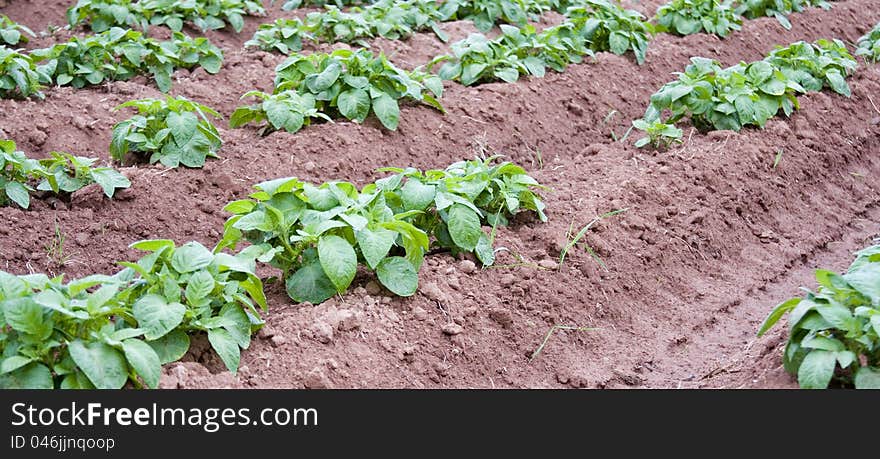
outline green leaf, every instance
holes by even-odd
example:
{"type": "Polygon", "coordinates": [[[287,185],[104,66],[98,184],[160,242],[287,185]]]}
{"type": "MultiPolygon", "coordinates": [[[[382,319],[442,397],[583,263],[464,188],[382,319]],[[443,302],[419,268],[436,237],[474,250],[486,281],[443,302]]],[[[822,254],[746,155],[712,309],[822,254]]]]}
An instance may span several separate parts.
{"type": "Polygon", "coordinates": [[[307,79],[306,84],[309,90],[314,93],[318,93],[331,87],[338,79],[342,71],[342,67],[340,63],[333,61],[320,73],[311,79],[307,79]]]}
{"type": "Polygon", "coordinates": [[[847,283],[860,293],[871,299],[874,304],[880,304],[880,282],[877,281],[880,279],[880,263],[869,263],[857,270],[848,273],[843,276],[847,283]]]}
{"type": "Polygon", "coordinates": [[[481,231],[480,237],[477,245],[474,251],[480,262],[485,266],[491,266],[495,260],[495,252],[489,237],[481,231]]]}
{"type": "Polygon", "coordinates": [[[247,315],[240,305],[236,303],[227,303],[220,311],[219,316],[223,318],[226,323],[223,327],[227,330],[239,346],[243,349],[247,349],[250,344],[251,326],[251,322],[247,315]]]}
{"type": "Polygon", "coordinates": [[[357,256],[352,246],[343,238],[331,235],[320,237],[317,247],[320,263],[327,276],[336,287],[336,290],[340,293],[345,292],[356,275],[357,261],[357,256]]]}
{"type": "Polygon", "coordinates": [[[304,265],[286,280],[286,289],[290,297],[297,302],[309,302],[313,304],[318,304],[332,297],[337,291],[332,281],[328,278],[319,262],[315,261],[304,265]]]}
{"type": "Polygon", "coordinates": [[[231,373],[236,373],[240,363],[240,350],[238,345],[230,333],[226,329],[220,328],[208,330],[208,339],[211,345],[220,357],[231,373]]]}
{"type": "Polygon", "coordinates": [[[18,355],[14,355],[2,360],[2,363],[0,363],[0,374],[4,374],[9,373],[31,363],[34,359],[18,355]]]}
{"type": "Polygon", "coordinates": [[[185,293],[187,302],[192,305],[196,303],[200,300],[207,297],[214,289],[215,285],[215,281],[212,275],[208,271],[202,270],[192,275],[192,276],[189,280],[185,293]]]}
{"type": "Polygon", "coordinates": [[[880,389],[880,368],[870,367],[860,367],[857,371],[854,379],[855,389],[880,389]]]}
{"type": "Polygon", "coordinates": [[[837,360],[836,353],[823,350],[811,350],[804,358],[798,370],[798,381],[801,388],[808,389],[823,389],[827,388],[834,373],[837,360]]]}
{"type": "Polygon", "coordinates": [[[165,298],[156,294],[149,294],[136,301],[132,309],[133,314],[138,323],[140,328],[144,329],[146,339],[150,341],[160,338],[176,328],[181,323],[186,312],[186,307],[180,303],[174,302],[168,303],[165,298]]]}
{"type": "Polygon", "coordinates": [[[615,30],[610,34],[609,38],[609,42],[610,50],[615,54],[619,55],[623,55],[629,48],[630,43],[629,36],[624,32],[619,30],[615,30]]]}
{"type": "Polygon", "coordinates": [[[382,228],[373,229],[365,228],[363,230],[355,232],[355,236],[360,250],[369,268],[375,270],[377,266],[385,257],[389,252],[395,241],[397,236],[395,232],[382,228]]]}
{"type": "Polygon", "coordinates": [[[112,198],[117,188],[128,188],[132,185],[129,179],[117,171],[111,168],[97,168],[92,171],[91,176],[102,189],[107,197],[112,198]]]}
{"type": "Polygon", "coordinates": [[[76,364],[88,378],[97,389],[119,389],[123,387],[128,377],[127,365],[124,357],[115,349],[107,344],[94,342],[85,344],[81,339],[69,343],[69,353],[76,364]]]}
{"type": "Polygon", "coordinates": [[[213,254],[206,248],[198,242],[190,242],[176,249],[171,259],[172,267],[180,273],[186,273],[195,271],[206,267],[211,264],[214,258],[213,254]]]}
{"type": "Polygon", "coordinates": [[[350,89],[339,94],[337,101],[337,105],[341,114],[348,119],[359,122],[363,122],[369,113],[371,103],[369,95],[364,89],[350,89]]]}
{"type": "Polygon", "coordinates": [[[793,309],[801,302],[801,298],[792,298],[776,306],[764,321],[761,326],[758,332],[758,337],[762,336],[779,321],[784,314],[793,309]]]}
{"type": "Polygon", "coordinates": [[[383,93],[377,97],[373,97],[372,106],[373,111],[379,119],[382,124],[388,129],[393,131],[397,129],[399,121],[399,107],[397,101],[388,95],[383,93]]]}
{"type": "Polygon", "coordinates": [[[404,205],[404,210],[424,210],[434,201],[436,192],[434,185],[427,185],[417,180],[408,180],[400,190],[400,196],[404,205]]]}
{"type": "Polygon", "coordinates": [[[457,246],[466,251],[471,252],[475,249],[483,232],[482,231],[479,216],[471,209],[460,204],[454,204],[448,212],[447,222],[450,236],[457,246]]]}
{"type": "Polygon", "coordinates": [[[6,182],[5,191],[8,198],[22,208],[27,209],[29,206],[30,198],[29,193],[26,187],[20,183],[14,181],[6,182]]]}
{"type": "Polygon", "coordinates": [[[19,332],[43,338],[47,338],[51,332],[52,326],[51,322],[46,321],[43,313],[44,309],[31,298],[15,298],[0,303],[3,307],[3,315],[7,324],[15,330],[19,332]]]}
{"type": "Polygon", "coordinates": [[[0,389],[53,389],[54,385],[51,372],[44,364],[33,362],[23,367],[19,368],[12,372],[0,375],[0,389]]]}
{"type": "Polygon", "coordinates": [[[181,147],[189,143],[198,131],[198,124],[199,120],[195,114],[191,112],[178,113],[171,110],[166,118],[166,122],[177,145],[181,147]]]}
{"type": "Polygon", "coordinates": [[[397,295],[405,297],[411,296],[416,292],[418,285],[418,274],[414,266],[407,259],[400,257],[389,257],[382,260],[377,266],[376,271],[379,280],[384,286],[397,295]]]}
{"type": "Polygon", "coordinates": [[[123,350],[126,358],[131,366],[135,371],[143,380],[147,387],[154,389],[158,387],[161,371],[161,365],[159,357],[152,347],[143,341],[136,339],[123,340],[123,350]]]}
{"type": "Polygon", "coordinates": [[[177,361],[185,355],[190,346],[190,340],[188,335],[183,331],[179,329],[175,329],[156,340],[150,341],[147,344],[154,350],[158,357],[161,364],[165,364],[177,361]]]}

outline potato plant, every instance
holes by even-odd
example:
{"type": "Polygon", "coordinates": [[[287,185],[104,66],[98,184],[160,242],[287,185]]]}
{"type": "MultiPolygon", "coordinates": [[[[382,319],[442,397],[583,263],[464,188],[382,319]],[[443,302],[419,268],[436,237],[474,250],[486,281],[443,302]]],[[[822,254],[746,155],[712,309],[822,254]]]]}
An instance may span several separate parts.
{"type": "Polygon", "coordinates": [[[337,42],[356,43],[366,46],[364,39],[379,37],[391,39],[400,39],[408,37],[416,32],[431,30],[444,42],[447,38],[438,25],[442,18],[436,0],[381,0],[364,8],[354,7],[344,12],[335,6],[327,6],[325,11],[309,13],[304,21],[298,18],[277,20],[273,23],[261,25],[252,39],[245,43],[245,47],[258,47],[266,51],[277,51],[285,54],[302,49],[302,40],[333,43],[337,42]]]}
{"type": "Polygon", "coordinates": [[[52,152],[49,158],[39,160],[28,158],[22,151],[17,151],[15,142],[8,140],[0,140],[0,206],[13,203],[27,210],[30,204],[30,194],[36,191],[50,192],[59,195],[67,195],[93,183],[98,183],[108,198],[112,198],[117,188],[128,188],[131,184],[129,180],[115,169],[108,167],[93,167],[98,159],[80,157],[61,152],[52,152]]]}
{"type": "Polygon", "coordinates": [[[245,15],[263,15],[265,11],[260,0],[117,0],[79,0],[67,12],[68,22],[72,27],[83,23],[89,24],[93,32],[103,32],[113,27],[138,28],[146,31],[150,25],[163,25],[178,33],[187,21],[204,31],[222,29],[229,25],[238,33],[243,29],[245,15]]]}
{"type": "Polygon", "coordinates": [[[634,10],[625,9],[618,3],[613,3],[607,0],[583,0],[567,10],[565,14],[569,21],[573,23],[588,43],[591,50],[595,52],[609,51],[621,56],[632,49],[638,64],[643,64],[651,34],[655,31],[653,27],[642,14],[634,10]]]}
{"type": "Polygon", "coordinates": [[[261,24],[251,39],[244,43],[245,48],[258,48],[264,51],[288,54],[302,50],[304,40],[314,42],[318,40],[309,32],[308,27],[300,18],[280,18],[274,22],[261,24]]]}
{"type": "Polygon", "coordinates": [[[168,97],[164,100],[150,98],[130,101],[120,105],[114,109],[132,107],[137,109],[138,114],[127,120],[118,123],[113,127],[110,148],[111,157],[118,162],[124,162],[127,153],[131,152],[142,158],[147,158],[150,164],[160,162],[167,167],[177,167],[181,165],[196,168],[203,167],[207,157],[216,158],[222,143],[219,133],[207,116],[220,117],[219,113],[210,108],[182,97],[168,97]]]}
{"type": "Polygon", "coordinates": [[[753,19],[761,17],[774,17],[786,30],[791,29],[791,24],[787,16],[794,12],[802,12],[808,7],[820,7],[827,10],[832,7],[828,0],[737,0],[738,5],[736,9],[737,13],[749,19],[753,19]]]}
{"type": "Polygon", "coordinates": [[[172,86],[171,76],[176,69],[182,68],[189,69],[199,65],[212,75],[219,72],[223,57],[222,52],[205,38],[192,38],[175,31],[170,40],[161,42],[144,36],[141,32],[115,27],[103,32],[83,38],[73,37],[67,42],[33,52],[32,57],[46,66],[58,86],[70,85],[76,88],[99,84],[108,80],[127,80],[138,74],[151,74],[162,92],[168,92],[172,86]]]}
{"type": "MultiPolygon", "coordinates": [[[[334,5],[340,8],[350,6],[362,5],[372,3],[372,0],[283,0],[282,9],[286,11],[297,9],[301,7],[322,7],[328,5],[334,5]]],[[[273,3],[276,0],[272,0],[273,3]]]]}
{"type": "Polygon", "coordinates": [[[319,53],[291,56],[276,68],[275,89],[276,98],[256,92],[246,94],[264,99],[264,103],[239,108],[233,116],[233,125],[240,126],[252,121],[268,120],[274,129],[284,128],[297,130],[305,124],[305,117],[329,117],[335,119],[340,117],[361,123],[371,114],[375,115],[386,129],[396,130],[399,122],[399,101],[409,99],[427,104],[439,110],[444,110],[438,99],[442,96],[443,86],[439,77],[417,70],[405,71],[392,65],[383,54],[375,56],[367,50],[362,49],[355,51],[340,49],[329,54],[319,53]],[[300,97],[282,94],[286,91],[292,91],[300,97]],[[314,112],[311,104],[314,99],[314,112]],[[303,123],[298,122],[302,116],[303,123]]]}
{"type": "Polygon", "coordinates": [[[813,43],[800,41],[785,47],[777,47],[765,60],[778,69],[788,78],[798,83],[807,91],[814,92],[821,91],[824,87],[828,87],[840,94],[849,97],[852,93],[845,79],[853,74],[857,67],[857,63],[842,41],[838,40],[832,41],[821,39],[813,43]]]}
{"type": "Polygon", "coordinates": [[[868,62],[877,62],[880,58],[880,23],[878,23],[869,33],[863,36],[858,40],[856,52],[855,51],[856,56],[863,56],[868,62]]]}
{"type": "Polygon", "coordinates": [[[473,21],[479,31],[485,33],[492,29],[497,22],[525,26],[529,20],[538,20],[541,14],[551,10],[551,2],[544,0],[447,0],[439,7],[444,21],[465,19],[473,21]]]}
{"type": "Polygon", "coordinates": [[[672,33],[684,36],[703,32],[716,35],[723,38],[727,36],[733,31],[740,30],[743,19],[736,11],[732,0],[673,0],[658,9],[655,18],[659,31],[672,33]]]}
{"type": "Polygon", "coordinates": [[[51,69],[38,65],[37,61],[29,55],[8,48],[0,45],[0,98],[25,98],[33,96],[39,98],[44,97],[41,91],[44,86],[52,82],[51,69]]]}
{"type": "Polygon", "coordinates": [[[688,116],[700,130],[727,129],[738,131],[748,125],[763,127],[768,119],[776,115],[780,110],[788,117],[798,106],[797,94],[818,91],[827,86],[848,97],[850,90],[844,79],[855,69],[856,63],[840,41],[819,40],[814,44],[798,42],[784,48],[778,48],[763,60],[747,64],[743,63],[723,69],[718,62],[710,59],[695,57],[676,81],[666,84],[654,95],[644,117],[647,126],[659,121],[663,124],[672,124],[688,116]],[[660,121],[665,112],[670,115],[660,121]]]}
{"type": "Polygon", "coordinates": [[[681,143],[683,133],[682,129],[678,128],[673,124],[664,123],[660,120],[656,120],[649,122],[643,119],[639,119],[632,122],[633,127],[644,132],[646,136],[636,141],[634,145],[639,148],[649,145],[656,149],[667,148],[673,144],[681,143]]]}
{"type": "Polygon", "coordinates": [[[50,278],[42,274],[16,276],[0,271],[0,388],[74,389],[79,388],[118,389],[130,382],[136,387],[158,387],[162,364],[179,360],[190,347],[189,332],[207,332],[210,343],[230,371],[237,371],[241,349],[249,346],[251,332],[262,324],[257,307],[266,308],[261,282],[254,272],[255,260],[245,252],[234,255],[222,253],[214,254],[198,243],[189,243],[177,248],[172,241],[154,240],[135,243],[131,247],[151,252],[135,263],[123,263],[126,268],[112,276],[94,275],[65,283],[61,277],[50,278]]]}
{"type": "Polygon", "coordinates": [[[29,40],[28,36],[35,37],[35,35],[31,29],[10,19],[8,16],[0,14],[0,45],[11,46],[16,46],[20,44],[27,44],[29,40]]]}
{"type": "Polygon", "coordinates": [[[232,202],[224,209],[234,215],[225,224],[224,237],[215,250],[234,248],[243,241],[248,241],[259,255],[258,260],[269,263],[282,271],[288,293],[294,301],[318,303],[347,290],[356,275],[359,265],[375,273],[380,283],[397,295],[408,296],[415,294],[418,284],[418,273],[427,251],[433,246],[456,252],[472,252],[487,266],[494,262],[493,238],[482,229],[482,225],[506,224],[511,216],[523,210],[532,210],[545,222],[544,204],[533,190],[541,186],[521,168],[508,162],[495,163],[495,157],[484,160],[464,161],[452,165],[445,170],[419,171],[415,169],[382,169],[393,174],[359,190],[349,182],[328,182],[317,186],[292,178],[279,179],[259,184],[249,199],[232,202]]]}
{"type": "Polygon", "coordinates": [[[287,90],[274,94],[267,94],[260,91],[251,91],[242,96],[243,99],[251,97],[260,101],[251,105],[238,107],[233,113],[230,119],[230,128],[238,128],[250,123],[265,123],[260,132],[265,135],[278,130],[284,130],[290,133],[295,133],[305,126],[311,125],[311,118],[319,118],[329,121],[333,121],[328,116],[318,111],[315,97],[311,94],[301,95],[293,90],[287,90]]]}
{"type": "Polygon", "coordinates": [[[442,79],[457,81],[466,86],[495,81],[516,82],[520,76],[529,75],[543,78],[547,66],[556,71],[563,71],[569,64],[581,62],[584,56],[593,56],[593,52],[588,48],[579,31],[571,23],[564,23],[538,33],[533,26],[528,25],[521,28],[508,25],[500,25],[502,34],[492,40],[479,33],[471,34],[465,39],[451,45],[453,55],[442,55],[432,60],[427,67],[429,71],[442,62],[438,75],[442,79]]]}
{"type": "Polygon", "coordinates": [[[804,296],[790,299],[778,305],[768,316],[760,328],[758,335],[763,335],[769,330],[786,314],[789,327],[789,337],[783,355],[784,368],[790,373],[796,375],[801,388],[824,389],[832,383],[863,389],[880,389],[880,246],[875,245],[860,251],[846,273],[840,274],[825,270],[817,270],[815,276],[819,285],[817,292],[808,291],[804,296]]]}

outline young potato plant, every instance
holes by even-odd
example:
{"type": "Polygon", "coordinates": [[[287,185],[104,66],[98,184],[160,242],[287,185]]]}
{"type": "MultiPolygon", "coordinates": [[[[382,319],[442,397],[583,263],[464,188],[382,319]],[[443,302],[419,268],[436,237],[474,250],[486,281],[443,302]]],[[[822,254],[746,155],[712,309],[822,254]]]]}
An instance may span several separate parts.
{"type": "Polygon", "coordinates": [[[856,56],[862,56],[869,62],[877,62],[880,58],[880,23],[878,23],[869,33],[863,36],[858,40],[856,52],[855,51],[856,56]]]}
{"type": "Polygon", "coordinates": [[[204,38],[191,38],[179,32],[173,32],[171,40],[160,42],[143,36],[141,32],[115,27],[103,32],[84,38],[73,37],[67,42],[48,48],[34,51],[32,55],[36,60],[48,62],[44,65],[51,73],[57,85],[70,85],[76,88],[99,84],[107,80],[127,80],[138,74],[151,74],[162,92],[168,92],[172,86],[171,76],[177,68],[190,69],[198,65],[213,74],[219,72],[222,62],[222,51],[204,38]]]}
{"type": "Polygon", "coordinates": [[[439,7],[444,21],[457,20],[472,20],[479,31],[484,33],[490,31],[498,22],[523,26],[527,24],[529,20],[538,20],[541,14],[551,10],[551,2],[544,0],[447,0],[439,7]]]}
{"type": "Polygon", "coordinates": [[[645,132],[646,136],[636,141],[635,146],[639,148],[649,145],[656,149],[662,149],[667,148],[673,144],[682,142],[683,131],[672,124],[668,124],[658,120],[650,122],[643,119],[639,119],[632,122],[634,128],[645,132]]]}
{"type": "Polygon", "coordinates": [[[440,56],[432,60],[427,67],[429,71],[442,62],[438,75],[442,79],[458,81],[466,86],[500,80],[507,82],[516,82],[522,74],[543,77],[548,66],[556,71],[563,71],[568,64],[581,62],[584,55],[593,55],[592,51],[585,46],[585,42],[570,23],[564,23],[537,33],[533,26],[528,25],[521,28],[508,25],[500,25],[503,34],[492,40],[479,33],[472,34],[465,39],[455,43],[451,46],[453,54],[440,56]]]}
{"type": "Polygon", "coordinates": [[[130,180],[114,168],[110,167],[93,167],[98,160],[94,158],[81,157],[62,152],[51,152],[51,157],[39,161],[45,172],[45,176],[37,186],[37,190],[44,191],[51,191],[57,194],[62,193],[69,194],[93,183],[97,183],[108,198],[112,198],[115,193],[116,189],[125,189],[131,186],[130,180]]]}
{"type": "Polygon", "coordinates": [[[234,215],[225,224],[224,237],[214,252],[248,241],[261,262],[267,262],[282,270],[288,294],[297,302],[319,303],[348,289],[360,265],[376,274],[379,281],[392,292],[401,296],[412,296],[418,288],[418,273],[426,253],[432,245],[456,252],[473,252],[487,266],[494,262],[493,239],[483,231],[482,224],[506,224],[509,218],[522,210],[534,210],[545,222],[544,205],[533,189],[540,186],[523,169],[510,163],[493,164],[494,158],[456,163],[445,170],[420,172],[414,169],[384,169],[395,174],[359,189],[349,182],[330,182],[317,186],[290,177],[259,184],[249,199],[232,202],[224,209],[234,215]]]}
{"type": "Polygon", "coordinates": [[[748,125],[763,127],[767,121],[781,110],[788,116],[798,107],[796,93],[806,92],[798,83],[786,77],[781,71],[765,61],[759,61],[748,64],[743,63],[724,69],[716,60],[694,57],[684,73],[680,73],[677,81],[665,85],[651,97],[651,102],[644,119],[648,124],[659,120],[662,112],[668,110],[672,114],[661,123],[674,123],[685,117],[689,117],[695,126],[700,130],[725,129],[737,131],[748,125]]]}
{"type": "Polygon", "coordinates": [[[669,32],[684,36],[703,32],[716,35],[723,38],[727,36],[733,31],[741,30],[742,16],[736,13],[732,0],[673,0],[661,6],[656,12],[657,32],[669,32]]]}
{"type": "Polygon", "coordinates": [[[118,188],[128,188],[131,184],[125,176],[110,167],[92,167],[98,159],[73,156],[67,153],[52,152],[50,158],[39,160],[28,158],[22,151],[17,151],[15,142],[8,140],[0,140],[0,207],[11,202],[26,210],[30,203],[30,194],[38,190],[53,193],[57,195],[68,195],[92,183],[97,183],[110,199],[118,188]],[[31,185],[36,183],[36,189],[31,185]]]}
{"type": "Polygon", "coordinates": [[[821,91],[824,87],[828,87],[838,93],[847,97],[851,96],[851,90],[845,79],[854,73],[857,67],[857,63],[842,41],[821,39],[813,43],[800,41],[785,47],[779,47],[770,53],[765,60],[772,65],[782,71],[785,76],[801,85],[807,91],[814,92],[821,91]]]}
{"type": "Polygon", "coordinates": [[[235,372],[239,366],[240,350],[249,347],[251,332],[262,324],[257,307],[266,308],[261,280],[254,274],[255,259],[244,252],[237,255],[215,254],[195,242],[178,247],[171,241],[155,240],[135,243],[131,247],[152,252],[135,263],[122,263],[127,267],[114,276],[94,275],[66,283],[60,277],[51,279],[42,274],[17,276],[0,271],[0,388],[61,389],[91,388],[120,389],[129,381],[136,387],[158,388],[162,365],[180,359],[190,347],[189,332],[207,332],[209,341],[228,369],[235,372]]]}
{"type": "Polygon", "coordinates": [[[33,96],[43,98],[41,90],[45,84],[51,83],[51,69],[36,65],[37,61],[30,55],[21,53],[0,45],[0,98],[25,98],[33,96]]]}
{"type": "Polygon", "coordinates": [[[622,55],[632,49],[638,64],[644,63],[646,53],[651,34],[655,31],[653,27],[642,14],[634,10],[625,9],[618,3],[613,3],[607,0],[582,0],[567,10],[565,14],[570,21],[580,30],[583,37],[588,43],[591,50],[595,52],[609,51],[617,55],[622,55]]]}
{"type": "MultiPolygon", "coordinates": [[[[342,117],[362,124],[369,114],[374,114],[387,129],[396,130],[399,120],[399,100],[412,99],[444,111],[438,100],[442,95],[443,85],[438,77],[418,70],[405,71],[392,65],[382,53],[376,57],[369,51],[362,49],[355,51],[340,49],[329,54],[315,53],[307,56],[299,55],[291,56],[276,68],[275,94],[290,90],[303,97],[314,98],[316,113],[322,113],[334,118],[342,117]]],[[[300,110],[295,110],[286,116],[296,117],[300,110]]],[[[277,119],[285,115],[277,113],[272,116],[277,119]]],[[[268,119],[267,113],[258,117],[268,119]]],[[[267,107],[253,107],[258,111],[267,107]]]]}
{"type": "Polygon", "coordinates": [[[764,334],[788,313],[789,337],[783,355],[784,368],[790,373],[796,375],[801,388],[826,389],[833,381],[837,384],[862,389],[880,389],[880,246],[875,245],[860,251],[846,273],[841,275],[827,270],[816,270],[816,278],[820,288],[815,292],[808,291],[804,296],[790,299],[778,305],[767,317],[758,332],[758,337],[764,334]]]}
{"type": "Polygon", "coordinates": [[[802,12],[808,7],[820,7],[827,10],[831,8],[831,4],[825,0],[737,0],[738,5],[736,9],[737,13],[749,19],[753,19],[761,17],[774,17],[785,29],[790,30],[792,26],[787,16],[794,12],[802,12]]]}
{"type": "MultiPolygon", "coordinates": [[[[328,5],[334,5],[340,8],[352,6],[372,3],[372,0],[285,0],[282,6],[282,10],[289,11],[303,7],[322,7],[328,5]]],[[[270,0],[274,3],[275,0],[270,0]]]]}
{"type": "Polygon", "coordinates": [[[31,29],[10,19],[8,16],[0,14],[0,45],[11,46],[16,46],[20,44],[25,44],[29,42],[28,36],[35,37],[35,35],[31,29]]]}
{"type": "Polygon", "coordinates": [[[127,153],[132,152],[141,157],[147,156],[150,164],[160,162],[167,167],[176,167],[180,165],[196,168],[203,167],[207,157],[216,158],[222,142],[216,127],[209,120],[208,115],[219,118],[220,114],[210,108],[182,97],[168,97],[164,100],[150,98],[130,101],[117,106],[115,110],[130,107],[138,109],[138,114],[129,119],[116,124],[113,128],[110,149],[111,158],[119,162],[123,162],[127,153]]]}
{"type": "Polygon", "coordinates": [[[135,243],[130,247],[150,253],[135,263],[120,263],[127,268],[118,275],[122,278],[133,280],[132,285],[124,292],[131,305],[131,312],[149,345],[156,350],[161,364],[172,362],[181,358],[189,348],[188,333],[205,332],[212,347],[230,371],[237,372],[240,360],[240,350],[249,348],[251,333],[263,324],[259,312],[268,310],[262,282],[255,272],[256,249],[246,250],[234,255],[223,253],[213,253],[198,242],[190,242],[178,247],[171,240],[148,240],[135,243]]]}
{"type": "Polygon", "coordinates": [[[303,42],[305,40],[316,42],[316,38],[309,31],[305,23],[300,18],[281,18],[272,23],[265,23],[260,25],[251,40],[244,43],[245,48],[255,47],[268,52],[276,51],[284,54],[288,54],[302,50],[303,42]]]}
{"type": "Polygon", "coordinates": [[[333,121],[328,116],[318,111],[315,97],[311,94],[301,95],[293,90],[287,90],[274,94],[269,94],[259,91],[251,91],[242,96],[242,99],[250,97],[257,98],[259,102],[251,105],[238,107],[233,113],[230,119],[230,128],[238,128],[250,123],[266,123],[261,129],[261,134],[265,135],[278,130],[284,130],[290,133],[295,133],[305,126],[311,125],[311,118],[319,118],[329,121],[333,121]]]}
{"type": "Polygon", "coordinates": [[[308,14],[306,21],[310,32],[322,41],[355,43],[367,38],[378,36],[390,39],[398,39],[407,38],[416,32],[431,30],[444,42],[447,38],[438,25],[444,18],[436,0],[380,0],[363,8],[355,7],[343,13],[337,7],[328,6],[325,12],[308,14]]]}
{"type": "Polygon", "coordinates": [[[67,11],[68,22],[72,27],[82,23],[89,23],[93,32],[102,32],[114,27],[139,28],[146,31],[150,25],[163,25],[178,33],[186,22],[191,22],[203,31],[221,29],[229,25],[238,33],[243,29],[245,15],[263,15],[265,11],[260,0],[145,0],[78,0],[76,4],[67,11]]]}

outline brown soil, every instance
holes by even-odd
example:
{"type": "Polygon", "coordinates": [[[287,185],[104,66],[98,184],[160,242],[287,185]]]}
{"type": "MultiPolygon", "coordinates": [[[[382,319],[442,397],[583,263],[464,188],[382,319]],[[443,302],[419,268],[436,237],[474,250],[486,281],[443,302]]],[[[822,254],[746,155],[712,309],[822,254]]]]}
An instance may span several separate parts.
{"type": "MultiPolygon", "coordinates": [[[[422,106],[404,107],[398,132],[383,131],[377,121],[315,125],[296,134],[276,133],[261,138],[254,129],[220,130],[225,141],[221,157],[199,171],[145,166],[124,169],[133,187],[110,202],[94,188],[75,193],[71,201],[37,200],[30,211],[0,207],[0,268],[13,272],[46,271],[76,276],[116,270],[115,261],[139,257],[127,244],[145,238],[194,239],[211,246],[218,238],[227,215],[219,209],[230,200],[245,197],[253,183],[281,176],[296,176],[313,181],[341,179],[363,184],[380,177],[372,171],[385,165],[437,168],[484,150],[502,152],[554,190],[546,195],[550,219],[546,225],[526,218],[500,232],[497,243],[507,248],[494,268],[464,273],[462,261],[447,255],[430,256],[421,273],[420,293],[408,299],[394,297],[359,276],[352,291],[318,306],[292,304],[279,284],[270,285],[268,323],[243,357],[240,374],[231,376],[200,339],[184,362],[167,366],[162,387],[588,387],[796,387],[780,367],[781,330],[757,341],[756,327],[775,304],[813,283],[810,272],[817,266],[844,269],[853,252],[878,234],[880,195],[875,187],[880,169],[880,67],[863,65],[850,80],[852,99],[822,92],[801,97],[802,109],[788,119],[776,118],[762,131],[698,133],[687,129],[685,145],[660,153],[635,149],[630,142],[614,142],[644,110],[650,95],[696,55],[716,58],[726,64],[759,59],[775,45],[830,36],[852,42],[880,20],[874,0],[852,0],[790,16],[794,28],[786,32],[773,18],[752,20],[725,41],[704,34],[683,38],[661,35],[652,42],[645,65],[603,52],[595,61],[571,67],[564,73],[507,84],[487,84],[472,89],[447,83],[446,116],[422,106]],[[597,225],[584,239],[607,266],[606,271],[582,246],[572,251],[559,269],[537,269],[557,259],[571,224],[578,228],[599,214],[622,207],[628,210],[597,225]],[[528,360],[553,325],[577,325],[598,331],[556,331],[536,359],[528,360]],[[46,254],[57,227],[64,236],[65,263],[46,254]],[[443,333],[450,322],[461,326],[459,334],[443,333]]],[[[51,88],[45,101],[0,101],[0,136],[15,139],[23,150],[39,156],[58,149],[107,159],[111,125],[131,114],[111,111],[115,105],[133,98],[161,96],[151,83],[142,78],[88,89],[51,88]]],[[[271,88],[274,67],[284,57],[240,49],[260,23],[288,14],[275,7],[267,18],[250,18],[243,34],[207,33],[227,54],[221,74],[211,76],[199,70],[178,72],[172,93],[198,100],[229,116],[246,90],[271,88]]],[[[64,10],[72,1],[12,1],[0,11],[36,30],[64,23],[64,10]]],[[[374,41],[401,67],[419,66],[449,46],[423,33],[403,42],[374,41]]],[[[474,30],[468,22],[445,24],[454,42],[474,30]]],[[[69,33],[33,40],[30,47],[45,46],[69,33]]],[[[648,0],[633,7],[652,12],[662,1],[648,0]]]]}

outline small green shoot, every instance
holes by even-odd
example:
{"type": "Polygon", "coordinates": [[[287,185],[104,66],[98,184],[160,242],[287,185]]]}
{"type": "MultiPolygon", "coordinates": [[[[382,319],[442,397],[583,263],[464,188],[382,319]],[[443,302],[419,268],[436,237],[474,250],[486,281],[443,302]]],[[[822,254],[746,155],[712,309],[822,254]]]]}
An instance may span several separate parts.
{"type": "Polygon", "coordinates": [[[536,359],[548,342],[553,333],[557,330],[568,330],[584,332],[589,331],[595,331],[600,330],[599,328],[581,327],[566,325],[553,325],[548,332],[542,342],[538,347],[532,354],[529,359],[529,363],[536,359]]]}
{"type": "MultiPolygon", "coordinates": [[[[559,265],[561,267],[568,253],[586,234],[592,227],[604,219],[627,211],[628,207],[623,209],[617,209],[598,216],[593,219],[586,225],[575,235],[571,236],[571,228],[569,229],[568,236],[570,238],[569,242],[560,254],[559,265]]],[[[599,264],[604,266],[604,262],[599,264]]]]}

